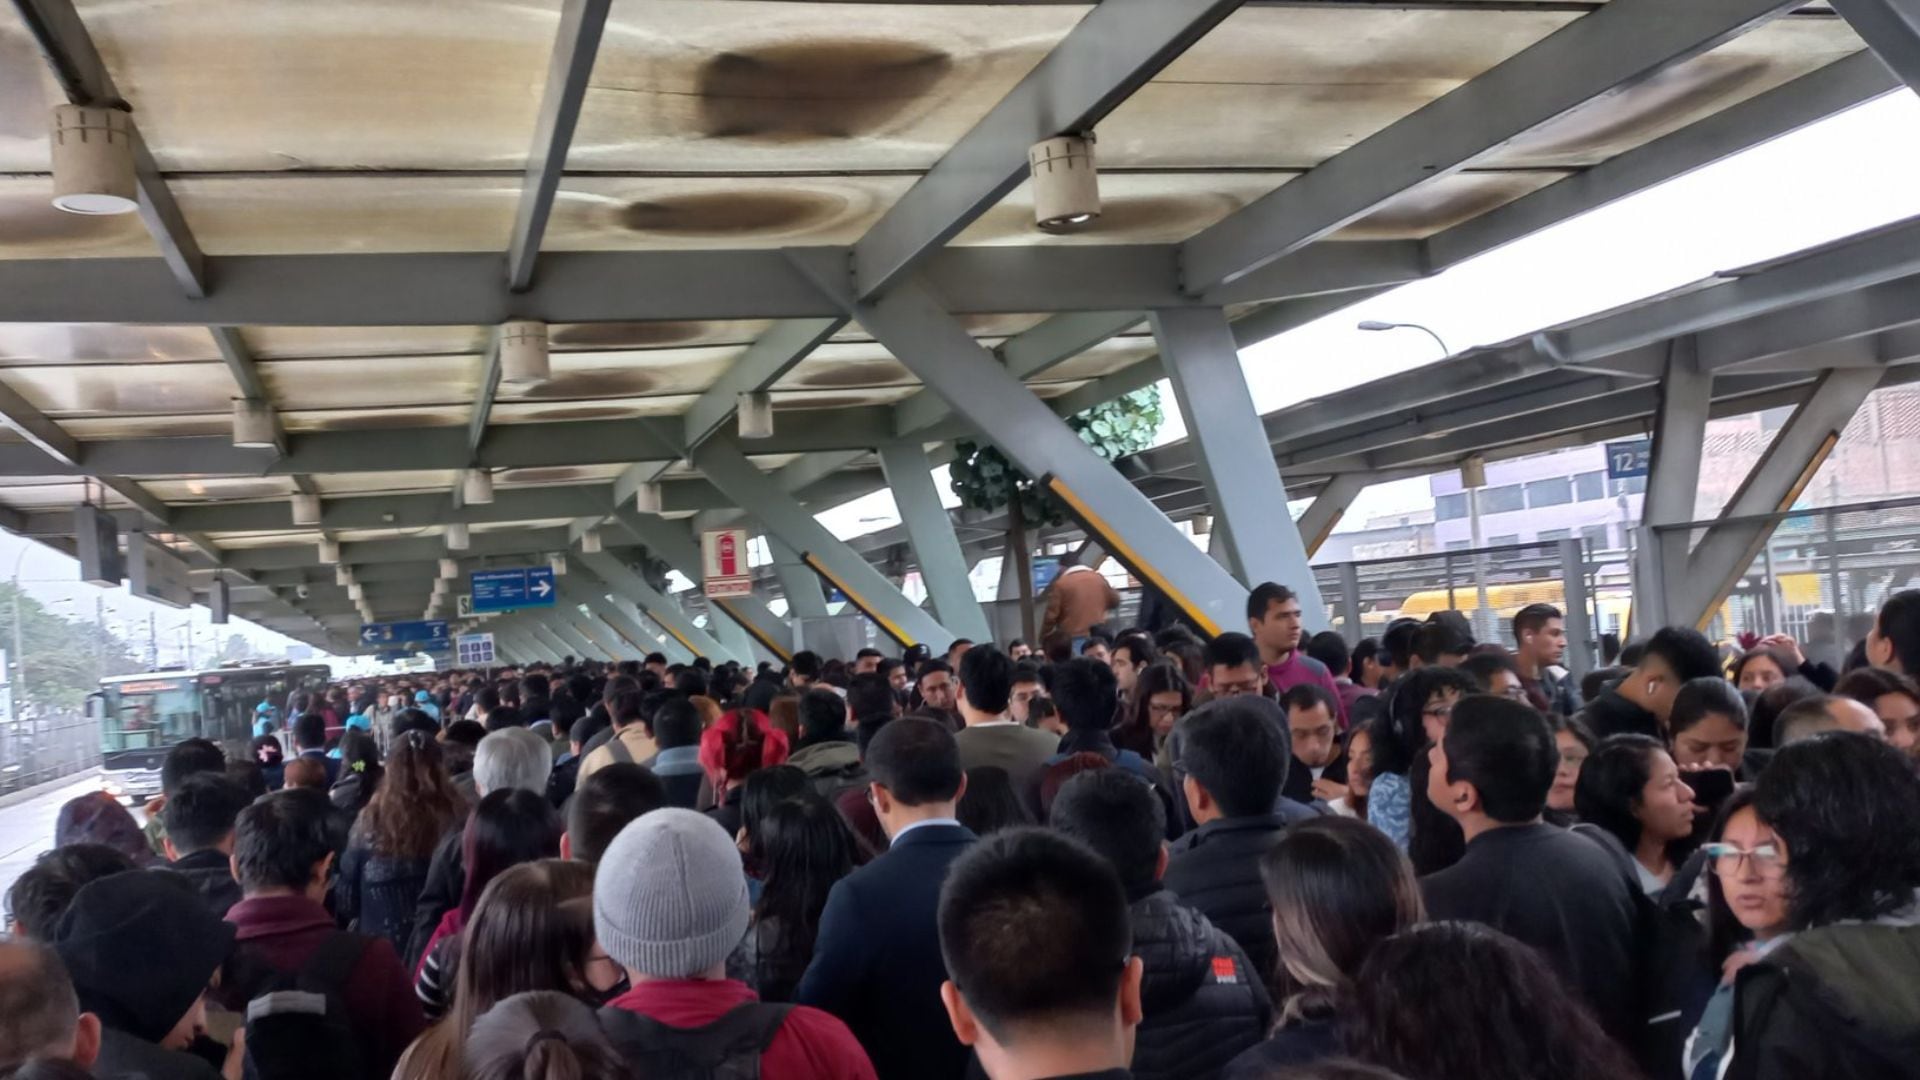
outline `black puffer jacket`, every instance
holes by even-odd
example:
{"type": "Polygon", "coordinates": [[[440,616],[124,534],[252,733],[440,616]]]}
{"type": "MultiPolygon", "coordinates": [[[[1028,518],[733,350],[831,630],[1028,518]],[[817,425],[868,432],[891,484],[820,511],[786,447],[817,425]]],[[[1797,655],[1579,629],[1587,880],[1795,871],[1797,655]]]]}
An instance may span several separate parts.
{"type": "Polygon", "coordinates": [[[1197,911],[1181,903],[1171,892],[1159,888],[1133,901],[1130,907],[1135,952],[1143,961],[1142,1001],[1144,1017],[1137,1031],[1132,1073],[1136,1080],[1211,1080],[1238,1054],[1262,1040],[1271,1012],[1269,995],[1240,946],[1197,911]]]}
{"type": "Polygon", "coordinates": [[[1214,820],[1175,841],[1163,883],[1185,903],[1200,912],[1241,946],[1255,966],[1258,978],[1264,982],[1275,970],[1276,950],[1270,909],[1260,869],[1261,857],[1277,842],[1290,823],[1278,814],[1214,820]]]}
{"type": "Polygon", "coordinates": [[[1909,1080],[1920,1075],[1920,950],[1920,907],[1874,923],[1835,925],[1802,932],[1762,960],[1741,970],[1736,978],[1732,1060],[1724,1075],[1731,1080],[1795,1080],[1805,1077],[1839,1080],[1909,1080]]]}

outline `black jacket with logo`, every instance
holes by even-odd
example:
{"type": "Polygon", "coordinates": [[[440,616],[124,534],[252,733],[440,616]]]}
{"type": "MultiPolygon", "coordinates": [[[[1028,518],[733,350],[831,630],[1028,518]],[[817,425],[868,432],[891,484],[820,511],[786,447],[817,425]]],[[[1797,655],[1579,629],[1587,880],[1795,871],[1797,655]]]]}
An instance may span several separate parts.
{"type": "Polygon", "coordinates": [[[1180,902],[1172,893],[1158,887],[1130,904],[1134,953],[1143,959],[1142,1020],[1136,1031],[1133,1076],[1147,1080],[1213,1080],[1235,1056],[1263,1039],[1271,1011],[1268,992],[1241,947],[1200,913],[1180,902]]]}

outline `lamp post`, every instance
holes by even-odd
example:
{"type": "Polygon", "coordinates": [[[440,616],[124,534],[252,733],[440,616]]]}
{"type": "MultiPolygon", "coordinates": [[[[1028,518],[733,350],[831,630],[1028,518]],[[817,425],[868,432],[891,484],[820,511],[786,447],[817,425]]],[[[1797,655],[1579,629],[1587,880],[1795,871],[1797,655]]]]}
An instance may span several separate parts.
{"type": "Polygon", "coordinates": [[[1406,329],[1417,330],[1431,336],[1441,350],[1443,359],[1451,355],[1451,351],[1441,337],[1434,330],[1422,324],[1406,322],[1394,322],[1375,320],[1365,320],[1357,323],[1357,329],[1369,332],[1379,332],[1406,329]]]}

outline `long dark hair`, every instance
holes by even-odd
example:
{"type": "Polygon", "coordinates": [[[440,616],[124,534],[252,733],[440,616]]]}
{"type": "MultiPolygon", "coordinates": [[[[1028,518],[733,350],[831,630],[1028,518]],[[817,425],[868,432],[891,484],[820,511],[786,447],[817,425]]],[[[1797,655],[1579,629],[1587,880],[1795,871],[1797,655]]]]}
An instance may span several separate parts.
{"type": "Polygon", "coordinates": [[[832,886],[855,869],[859,842],[836,808],[815,792],[807,791],[776,804],[760,822],[757,848],[764,875],[761,896],[754,913],[757,934],[763,926],[774,932],[761,938],[761,961],[763,969],[777,978],[784,971],[796,980],[812,955],[821,915],[832,886]]]}
{"type": "Polygon", "coordinates": [[[360,780],[356,804],[345,808],[358,812],[366,806],[371,797],[381,785],[384,774],[377,742],[369,733],[355,729],[349,729],[343,735],[339,744],[341,780],[350,775],[358,775],[360,780]]]}
{"type": "MultiPolygon", "coordinates": [[[[1708,936],[1707,947],[1712,969],[1718,971],[1728,956],[1751,938],[1752,934],[1734,915],[1727,902],[1720,876],[1709,861],[1702,876],[1706,879],[1708,896],[1707,917],[1708,936]]],[[[1723,804],[1710,834],[1710,842],[1722,840],[1729,821],[1736,812],[1753,807],[1755,790],[1749,785],[1742,785],[1723,804]]]]}
{"type": "Polygon", "coordinates": [[[410,731],[396,739],[384,778],[356,821],[355,830],[376,854],[404,858],[430,858],[439,840],[459,816],[464,801],[447,776],[440,744],[420,731],[410,731]]]}
{"type": "Polygon", "coordinates": [[[563,828],[556,811],[545,797],[522,789],[508,789],[488,793],[474,809],[463,834],[463,852],[466,877],[459,908],[464,920],[471,920],[482,893],[495,878],[516,864],[557,857],[563,828]]]}
{"type": "Polygon", "coordinates": [[[758,770],[749,774],[742,788],[740,803],[740,821],[746,836],[746,844],[743,854],[753,877],[759,877],[758,854],[760,824],[776,805],[813,789],[811,782],[803,770],[794,766],[780,765],[758,770]]]}
{"type": "MultiPolygon", "coordinates": [[[[1668,753],[1667,747],[1654,737],[1624,732],[1604,739],[1584,763],[1575,790],[1575,809],[1581,821],[1598,827],[1617,838],[1631,856],[1636,852],[1644,828],[1635,813],[1651,775],[1653,753],[1668,753]]],[[[1668,857],[1677,866],[1694,845],[1690,836],[1668,844],[1668,857]]]]}
{"type": "Polygon", "coordinates": [[[1407,930],[1377,945],[1359,972],[1338,1029],[1347,1051],[1362,1060],[1397,1071],[1411,1080],[1540,1080],[1619,1080],[1641,1076],[1635,1065],[1535,951],[1498,932],[1476,924],[1441,921],[1407,930]]]}
{"type": "Polygon", "coordinates": [[[470,1080],[627,1080],[632,1074],[623,1057],[607,1040],[591,1008],[562,993],[536,991],[513,996],[501,1002],[474,1026],[465,1076],[470,1080]]]}
{"type": "Polygon", "coordinates": [[[1284,1019],[1292,1019],[1321,1006],[1330,1006],[1349,983],[1378,943],[1425,918],[1421,896],[1411,866],[1393,842],[1377,829],[1355,818],[1319,817],[1292,827],[1262,858],[1261,871],[1273,913],[1281,963],[1273,976],[1274,996],[1284,1019]]]}
{"type": "Polygon", "coordinates": [[[1162,659],[1149,665],[1138,676],[1134,691],[1127,703],[1127,715],[1113,732],[1115,744],[1124,749],[1131,749],[1151,760],[1156,750],[1155,739],[1151,719],[1151,699],[1156,694],[1176,692],[1180,694],[1182,716],[1192,708],[1193,686],[1178,667],[1162,659]]]}
{"type": "Polygon", "coordinates": [[[1788,857],[1786,875],[1793,928],[1805,929],[1847,920],[1873,920],[1910,905],[1920,880],[1920,788],[1907,755],[1885,743],[1856,733],[1830,732],[1779,749],[1756,783],[1754,806],[1759,818],[1784,841],[1788,857]]]}
{"type": "Polygon", "coordinates": [[[957,807],[956,815],[959,821],[978,836],[983,837],[1001,829],[1033,823],[1017,794],[1005,769],[995,766],[979,766],[967,770],[967,785],[957,807]]]}
{"type": "Polygon", "coordinates": [[[1423,877],[1451,867],[1464,856],[1466,848],[1464,832],[1457,821],[1433,803],[1428,794],[1431,760],[1429,754],[1417,754],[1408,771],[1410,817],[1407,853],[1416,875],[1423,877]]]}

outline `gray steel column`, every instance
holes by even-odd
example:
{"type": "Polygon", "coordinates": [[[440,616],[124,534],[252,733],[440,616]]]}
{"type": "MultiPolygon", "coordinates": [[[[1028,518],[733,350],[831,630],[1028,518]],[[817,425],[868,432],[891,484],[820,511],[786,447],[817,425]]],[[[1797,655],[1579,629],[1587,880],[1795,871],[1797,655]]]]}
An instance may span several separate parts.
{"type": "Polygon", "coordinates": [[[1221,309],[1155,310],[1150,319],[1213,510],[1215,536],[1222,538],[1228,567],[1249,587],[1268,580],[1288,585],[1298,594],[1305,623],[1312,631],[1327,626],[1324,607],[1299,531],[1288,510],[1288,498],[1273,457],[1270,440],[1253,403],[1230,327],[1221,309]]]}
{"type": "Polygon", "coordinates": [[[1713,374],[1700,365],[1694,336],[1675,339],[1669,346],[1654,422],[1650,465],[1642,511],[1642,540],[1634,573],[1632,635],[1643,638],[1676,620],[1672,609],[1687,563],[1691,537],[1686,529],[1658,527],[1682,525],[1692,520],[1699,481],[1705,423],[1709,417],[1713,374]]]}
{"type": "Polygon", "coordinates": [[[876,448],[886,482],[890,487],[935,613],[946,627],[958,635],[976,641],[990,641],[994,635],[974,594],[967,562],[946,509],[942,505],[926,453],[919,444],[895,442],[876,448]]]}
{"type": "MultiPolygon", "coordinates": [[[[583,603],[624,638],[643,653],[661,649],[660,637],[643,626],[634,615],[624,610],[610,599],[604,581],[587,575],[568,575],[568,580],[561,588],[561,596],[569,602],[583,603]]],[[[685,659],[691,659],[692,653],[685,653],[685,659]]],[[[674,649],[679,647],[669,639],[674,649]]]]}
{"type": "MultiPolygon", "coordinates": [[[[740,639],[734,636],[727,623],[733,622],[763,648],[783,663],[793,652],[791,628],[787,621],[773,614],[756,590],[756,595],[727,598],[725,605],[716,605],[709,597],[709,607],[719,610],[725,617],[715,623],[716,636],[736,654],[745,655],[752,651],[742,649],[740,639]]],[[[615,512],[614,518],[654,554],[691,580],[699,582],[701,574],[701,560],[698,542],[685,522],[669,520],[625,507],[615,512]]],[[[816,576],[809,571],[805,576],[817,598],[820,594],[816,576]]]]}
{"type": "MultiPolygon", "coordinates": [[[[1247,589],[1191,543],[1145,496],[1085,444],[1051,409],[977,344],[959,322],[939,305],[919,281],[905,281],[876,302],[859,304],[854,310],[856,319],[924,382],[1030,475],[1040,479],[1103,546],[1144,581],[1154,586],[1209,636],[1242,625],[1247,589]]],[[[1261,438],[1259,457],[1272,469],[1271,451],[1261,438]]]]}
{"type": "Polygon", "coordinates": [[[1882,370],[1851,368],[1825,371],[1736,492],[1717,523],[1710,527],[1688,562],[1681,610],[1669,612],[1678,621],[1704,628],[1777,527],[1777,520],[1767,517],[1792,507],[1837,443],[1842,431],[1883,376],[1882,370]]]}
{"type": "Polygon", "coordinates": [[[1851,27],[1883,63],[1911,87],[1920,88],[1920,8],[1908,0],[1832,0],[1831,6],[1851,27]]]}
{"type": "MultiPolygon", "coordinates": [[[[603,552],[591,554],[579,553],[574,558],[604,582],[610,592],[622,595],[638,604],[643,611],[691,652],[697,655],[705,655],[717,661],[726,659],[732,654],[702,629],[694,625],[677,603],[653,588],[637,574],[610,555],[603,552]]],[[[751,661],[751,656],[738,659],[751,661]]]]}
{"type": "Polygon", "coordinates": [[[1341,587],[1341,611],[1345,626],[1344,637],[1350,646],[1357,645],[1364,636],[1359,594],[1359,582],[1356,563],[1349,561],[1338,564],[1341,587]]]}
{"type": "Polygon", "coordinates": [[[888,635],[905,644],[924,643],[937,650],[945,648],[956,636],[927,612],[911,603],[859,553],[835,537],[789,494],[748,460],[734,439],[719,434],[694,450],[690,461],[708,479],[796,551],[815,572],[832,581],[852,602],[888,635]]]}
{"type": "Polygon", "coordinates": [[[551,654],[550,661],[557,663],[569,654],[576,653],[577,649],[572,646],[548,624],[530,620],[526,625],[529,635],[551,654]]]}
{"type": "Polygon", "coordinates": [[[1338,525],[1351,503],[1372,481],[1370,474],[1356,473],[1340,473],[1332,476],[1322,488],[1297,522],[1297,529],[1309,560],[1317,552],[1338,525]]]}
{"type": "Polygon", "coordinates": [[[543,616],[543,626],[569,646],[568,651],[577,659],[583,659],[597,657],[599,650],[574,624],[570,615],[554,610],[548,610],[543,616]]]}
{"type": "Polygon", "coordinates": [[[819,577],[805,563],[799,553],[770,531],[765,536],[773,561],[774,571],[780,581],[787,600],[789,620],[828,617],[825,595],[819,577]]]}
{"type": "Polygon", "coordinates": [[[713,602],[713,598],[708,598],[708,619],[705,629],[722,645],[725,650],[743,663],[751,663],[758,659],[755,650],[755,640],[741,623],[713,602]]]}
{"type": "Polygon", "coordinates": [[[507,641],[509,645],[513,659],[521,663],[548,658],[546,649],[528,633],[519,629],[510,629],[498,632],[497,641],[507,641]]]}
{"type": "Polygon", "coordinates": [[[1558,542],[1564,588],[1563,623],[1569,645],[1565,663],[1574,680],[1578,680],[1592,670],[1596,657],[1597,636],[1593,632],[1583,541],[1569,537],[1558,542]]]}

